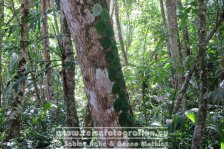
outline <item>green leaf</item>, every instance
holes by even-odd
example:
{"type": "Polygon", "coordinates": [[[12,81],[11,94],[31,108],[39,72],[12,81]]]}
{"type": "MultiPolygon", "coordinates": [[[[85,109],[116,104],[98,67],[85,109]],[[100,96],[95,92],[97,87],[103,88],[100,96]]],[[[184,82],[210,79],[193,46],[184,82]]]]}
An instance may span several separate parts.
{"type": "Polygon", "coordinates": [[[46,115],[47,110],[49,110],[52,106],[52,104],[48,102],[46,102],[43,106],[41,110],[41,119],[44,119],[46,115]]]}
{"type": "Polygon", "coordinates": [[[224,136],[222,136],[221,141],[221,149],[224,149],[224,136]]]}
{"type": "Polygon", "coordinates": [[[102,12],[102,6],[100,4],[96,3],[93,7],[92,9],[94,17],[95,16],[99,16],[102,12]]]}
{"type": "Polygon", "coordinates": [[[43,106],[42,110],[45,111],[49,110],[52,106],[52,104],[48,102],[46,102],[43,106]]]}
{"type": "Polygon", "coordinates": [[[16,31],[18,27],[17,25],[13,25],[8,28],[7,29],[8,31],[9,29],[7,38],[9,38],[10,37],[12,33],[16,31]]]}
{"type": "Polygon", "coordinates": [[[194,124],[196,121],[196,116],[194,112],[190,111],[186,111],[185,114],[194,124]]]}
{"type": "Polygon", "coordinates": [[[35,125],[38,123],[39,117],[35,117],[32,121],[34,126],[35,125]]]}

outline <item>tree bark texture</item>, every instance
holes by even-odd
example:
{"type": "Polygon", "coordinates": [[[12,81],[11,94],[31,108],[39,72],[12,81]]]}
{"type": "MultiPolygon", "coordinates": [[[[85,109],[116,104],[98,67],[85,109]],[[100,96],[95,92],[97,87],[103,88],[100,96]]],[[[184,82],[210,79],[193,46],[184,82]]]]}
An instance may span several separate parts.
{"type": "Polygon", "coordinates": [[[64,98],[66,113],[66,119],[67,127],[79,127],[79,122],[77,114],[77,110],[76,105],[77,107],[75,100],[75,71],[74,56],[72,45],[71,36],[64,13],[62,11],[61,16],[61,26],[63,35],[62,40],[62,51],[63,49],[62,58],[62,66],[63,82],[64,94],[64,98]]]}
{"type": "Polygon", "coordinates": [[[49,39],[48,34],[48,21],[47,12],[48,4],[47,6],[48,1],[46,0],[41,0],[41,7],[42,23],[42,32],[43,44],[44,54],[44,58],[46,70],[46,89],[47,99],[49,100],[53,100],[54,96],[53,94],[52,83],[51,71],[50,64],[51,64],[50,59],[51,59],[50,56],[49,39]]]}
{"type": "MultiPolygon", "coordinates": [[[[118,53],[114,36],[113,28],[108,10],[106,0],[79,1],[67,0],[62,0],[61,2],[63,10],[65,14],[71,33],[76,45],[77,55],[83,78],[87,95],[92,118],[94,123],[94,127],[112,127],[110,128],[116,127],[132,125],[132,116],[128,113],[130,113],[130,109],[128,96],[124,80],[118,53]],[[100,9],[101,8],[102,12],[97,15],[94,15],[93,11],[96,6],[100,9]]],[[[98,139],[104,140],[104,138],[100,138],[98,139]]]]}
{"type": "Polygon", "coordinates": [[[207,60],[207,51],[206,32],[206,4],[205,0],[199,0],[199,50],[200,58],[201,72],[200,76],[201,80],[201,87],[200,91],[201,93],[200,98],[199,107],[196,124],[195,125],[191,148],[194,149],[202,149],[202,141],[205,128],[207,114],[208,104],[207,89],[208,91],[208,80],[207,76],[208,71],[207,60]]]}
{"type": "Polygon", "coordinates": [[[22,4],[21,7],[22,11],[21,24],[21,35],[20,44],[19,59],[17,71],[17,74],[15,78],[16,79],[16,83],[18,83],[18,89],[15,89],[15,96],[13,102],[13,106],[12,110],[10,114],[9,123],[9,130],[10,128],[9,137],[12,138],[16,137],[19,135],[21,124],[20,115],[22,108],[22,100],[24,95],[25,89],[25,81],[27,76],[26,71],[26,67],[25,67],[27,59],[27,55],[28,37],[28,33],[29,29],[28,24],[29,18],[28,20],[29,14],[29,0],[22,0],[22,4]]]}

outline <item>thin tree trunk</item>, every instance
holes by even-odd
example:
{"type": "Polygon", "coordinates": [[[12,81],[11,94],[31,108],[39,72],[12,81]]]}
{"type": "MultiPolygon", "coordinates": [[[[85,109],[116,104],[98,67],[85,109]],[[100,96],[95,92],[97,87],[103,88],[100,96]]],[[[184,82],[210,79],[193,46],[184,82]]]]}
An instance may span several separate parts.
{"type": "Polygon", "coordinates": [[[43,25],[42,23],[42,33],[43,43],[44,53],[44,57],[46,68],[46,88],[47,92],[46,90],[47,98],[49,100],[53,100],[54,96],[53,94],[52,83],[51,71],[50,64],[51,64],[50,59],[50,51],[49,46],[48,29],[48,25],[47,8],[47,0],[41,0],[41,7],[42,21],[43,25]]]}
{"type": "Polygon", "coordinates": [[[202,140],[205,128],[207,114],[208,104],[208,98],[207,94],[208,86],[208,80],[207,76],[208,71],[207,60],[207,51],[206,30],[206,4],[205,0],[199,0],[199,50],[201,67],[201,77],[200,75],[201,81],[201,90],[200,88],[201,95],[199,105],[199,109],[197,117],[197,121],[195,125],[191,148],[194,149],[202,149],[202,140]]]}
{"type": "MultiPolygon", "coordinates": [[[[93,127],[93,122],[92,118],[89,104],[88,103],[86,107],[85,122],[85,127],[86,127],[85,131],[87,132],[88,131],[92,131],[92,129],[94,126],[93,127]]],[[[87,138],[86,137],[85,142],[87,142],[88,146],[90,142],[91,142],[92,138],[87,138]]]]}
{"type": "Polygon", "coordinates": [[[185,56],[189,56],[191,53],[189,43],[189,35],[188,30],[187,23],[186,19],[182,19],[182,26],[183,40],[183,48],[185,53],[184,54],[185,56]]]}
{"type": "MultiPolygon", "coordinates": [[[[187,24],[188,17],[186,15],[185,17],[181,17],[182,30],[183,38],[183,51],[184,49],[183,54],[185,56],[189,56],[190,54],[189,38],[189,36],[187,24]]],[[[178,5],[179,9],[182,9],[183,7],[182,1],[180,0],[177,1],[177,7],[178,5]]]]}
{"type": "Polygon", "coordinates": [[[18,64],[17,75],[15,78],[17,78],[17,82],[19,86],[18,85],[18,90],[16,89],[15,97],[14,98],[13,102],[13,106],[12,110],[10,114],[9,123],[9,130],[10,128],[9,138],[13,138],[18,136],[20,131],[21,124],[20,115],[22,108],[22,102],[25,90],[25,81],[27,76],[26,71],[26,67],[25,67],[27,59],[27,54],[28,38],[29,26],[28,28],[29,6],[29,0],[23,0],[22,3],[21,7],[22,11],[21,34],[20,45],[19,60],[18,64]]]}
{"type": "MultiPolygon", "coordinates": [[[[38,87],[37,82],[37,81],[33,72],[29,73],[31,74],[31,79],[32,79],[35,92],[36,96],[36,101],[38,102],[36,102],[38,106],[42,104],[42,101],[40,96],[38,87]]],[[[32,70],[34,70],[33,67],[32,70]]]]}
{"type": "Polygon", "coordinates": [[[63,13],[61,13],[61,26],[63,34],[62,43],[62,47],[63,51],[62,56],[62,65],[63,83],[64,93],[64,97],[66,112],[66,122],[68,127],[79,127],[79,123],[77,114],[77,110],[76,106],[75,97],[74,90],[75,92],[75,64],[73,63],[74,59],[74,55],[72,45],[71,37],[69,29],[67,23],[66,19],[63,13]]]}
{"type": "MultiPolygon", "coordinates": [[[[193,63],[193,65],[190,70],[187,77],[186,78],[183,85],[182,86],[180,93],[181,94],[178,98],[175,106],[173,110],[173,113],[174,115],[181,106],[180,105],[181,103],[187,88],[190,80],[196,68],[197,63],[198,64],[201,54],[200,56],[200,52],[195,59],[193,63]]],[[[221,25],[224,20],[224,9],[219,15],[217,18],[218,18],[216,23],[212,30],[209,33],[209,34],[206,39],[206,44],[208,44],[208,43],[212,38],[221,25]]]]}
{"type": "Polygon", "coordinates": [[[126,12],[126,18],[128,22],[127,28],[128,26],[127,33],[128,31],[127,35],[128,33],[126,41],[127,42],[126,47],[125,53],[126,52],[127,53],[129,48],[131,45],[132,41],[133,31],[132,32],[133,28],[131,25],[131,22],[129,12],[126,12]]]}
{"type": "Polygon", "coordinates": [[[222,24],[224,20],[224,8],[217,18],[217,21],[213,29],[210,31],[206,40],[207,43],[211,40],[213,36],[217,31],[222,24]]]}
{"type": "Polygon", "coordinates": [[[171,57],[173,60],[174,67],[176,70],[176,72],[174,78],[174,88],[176,89],[180,89],[181,87],[182,79],[181,75],[178,71],[181,64],[180,60],[181,56],[180,44],[179,40],[178,29],[177,21],[176,8],[176,0],[166,0],[166,4],[168,20],[168,27],[169,43],[170,47],[171,57]]]}
{"type": "Polygon", "coordinates": [[[3,84],[2,80],[3,82],[2,77],[2,57],[3,45],[2,47],[3,41],[3,36],[4,32],[2,27],[4,26],[4,0],[0,0],[0,105],[1,107],[2,99],[2,90],[3,84]]]}
{"type": "MultiPolygon", "coordinates": [[[[182,103],[183,105],[183,103],[182,99],[183,101],[185,97],[184,97],[188,87],[190,81],[196,68],[196,63],[194,63],[192,67],[190,69],[188,75],[185,80],[181,88],[180,92],[176,101],[176,104],[175,105],[172,113],[175,114],[178,110],[180,107],[186,107],[180,104],[182,103]]],[[[184,111],[184,109],[181,110],[184,111]]]]}
{"type": "MultiPolygon", "coordinates": [[[[114,11],[115,7],[114,0],[113,1],[112,3],[111,1],[111,6],[110,10],[111,8],[110,13],[110,17],[113,18],[114,11]]],[[[112,22],[113,25],[113,19],[111,20],[112,22]]]]}
{"type": "Polygon", "coordinates": [[[36,78],[33,71],[34,71],[34,65],[31,57],[30,52],[27,52],[27,57],[28,55],[29,62],[31,66],[31,73],[30,73],[34,88],[36,96],[36,102],[37,106],[41,105],[42,102],[38,87],[36,78]]]}
{"type": "MultiPolygon", "coordinates": [[[[131,114],[131,109],[130,109],[128,96],[124,80],[118,53],[115,40],[114,39],[113,28],[111,22],[110,16],[108,10],[106,1],[99,1],[95,0],[89,1],[85,1],[61,0],[62,8],[65,14],[71,33],[76,45],[77,55],[83,78],[88,98],[88,102],[90,106],[91,115],[94,123],[94,127],[112,127],[109,129],[116,129],[113,127],[128,126],[133,125],[131,114]],[[97,7],[102,7],[102,13],[96,17],[92,13],[92,8],[97,5],[97,7]],[[101,25],[105,25],[105,28],[101,28],[101,25]]],[[[110,141],[114,141],[115,145],[118,140],[121,141],[127,141],[123,138],[114,140],[112,139],[99,137],[98,140],[109,143],[110,141]]]]}
{"type": "MultiPolygon", "coordinates": [[[[182,57],[180,45],[179,37],[177,20],[176,9],[176,0],[166,0],[167,15],[168,19],[168,23],[167,28],[168,26],[169,43],[170,49],[171,57],[173,61],[173,66],[175,70],[175,73],[173,77],[173,83],[174,89],[178,91],[178,92],[182,90],[181,89],[183,81],[183,77],[181,73],[179,71],[182,66],[181,57],[182,57]]],[[[177,98],[176,102],[178,102],[179,96],[177,96],[177,98]]],[[[182,110],[186,108],[181,106],[182,110]]],[[[180,104],[182,106],[184,106],[184,104],[180,104]]],[[[181,107],[177,107],[178,110],[181,107]]],[[[175,104],[178,105],[180,105],[179,104],[175,104]]],[[[182,102],[183,103],[183,99],[182,102]]]]}
{"type": "MultiPolygon", "coordinates": [[[[190,54],[189,37],[188,28],[187,24],[188,16],[185,16],[180,18],[181,20],[182,28],[183,40],[183,44],[182,55],[185,56],[189,56],[190,54]]],[[[181,94],[182,95],[178,96],[176,103],[176,108],[180,108],[181,111],[185,111],[186,109],[187,104],[187,100],[185,96],[185,94],[186,90],[182,87],[185,87],[182,85],[180,92],[181,94]],[[180,104],[177,103],[180,101],[180,104]],[[178,106],[180,107],[177,107],[178,106]]],[[[177,0],[177,7],[180,9],[184,8],[183,7],[182,1],[181,0],[177,0]]],[[[193,74],[192,69],[191,71],[190,69],[189,74],[193,74]]],[[[184,83],[185,85],[185,83],[187,79],[186,79],[184,83]]],[[[183,66],[184,68],[186,67],[184,66],[183,66]]],[[[192,68],[194,69],[193,66],[192,68]]],[[[190,81],[189,79],[188,81],[190,81]]],[[[191,79],[191,76],[190,77],[191,79]]],[[[187,87],[186,88],[187,90],[187,87]]]]}
{"type": "MultiPolygon", "coordinates": [[[[160,0],[160,6],[162,17],[163,23],[163,27],[167,35],[168,32],[167,23],[165,12],[164,9],[164,5],[163,0],[160,0]]],[[[170,45],[169,38],[166,38],[166,42],[169,59],[171,56],[170,45]]]]}
{"type": "Polygon", "coordinates": [[[114,1],[115,5],[115,11],[116,25],[117,26],[118,34],[120,45],[121,52],[124,59],[124,64],[127,65],[128,65],[128,61],[127,54],[125,50],[124,43],[122,35],[120,20],[119,15],[119,9],[118,0],[116,0],[114,1]]]}

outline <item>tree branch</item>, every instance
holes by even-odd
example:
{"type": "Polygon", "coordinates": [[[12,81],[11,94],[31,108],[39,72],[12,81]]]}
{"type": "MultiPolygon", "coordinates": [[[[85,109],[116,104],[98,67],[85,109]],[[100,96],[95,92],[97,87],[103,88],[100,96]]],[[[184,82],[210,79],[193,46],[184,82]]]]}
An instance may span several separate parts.
{"type": "Polygon", "coordinates": [[[196,63],[194,63],[192,67],[190,69],[188,75],[185,80],[183,85],[182,86],[180,91],[180,95],[178,97],[172,113],[173,114],[175,114],[178,110],[180,107],[181,102],[187,90],[187,88],[194,72],[196,67],[196,63]]]}
{"type": "Polygon", "coordinates": [[[210,32],[206,40],[207,44],[209,42],[218,29],[221,25],[224,20],[224,8],[218,17],[217,21],[214,27],[210,32]]]}

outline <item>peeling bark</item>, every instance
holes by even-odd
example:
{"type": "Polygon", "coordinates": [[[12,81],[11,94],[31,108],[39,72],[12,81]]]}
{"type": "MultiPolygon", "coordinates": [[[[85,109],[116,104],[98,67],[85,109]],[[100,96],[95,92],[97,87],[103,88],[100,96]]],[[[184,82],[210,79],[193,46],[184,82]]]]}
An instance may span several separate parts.
{"type": "Polygon", "coordinates": [[[63,81],[64,95],[64,99],[66,111],[66,119],[67,127],[79,127],[79,120],[78,120],[76,104],[75,99],[75,64],[73,63],[74,59],[74,55],[72,45],[71,37],[70,33],[64,13],[61,13],[61,26],[63,34],[62,43],[62,51],[63,49],[62,58],[62,67],[63,81]]]}
{"type": "Polygon", "coordinates": [[[206,4],[205,0],[199,0],[199,51],[200,57],[201,73],[200,77],[201,81],[200,92],[200,98],[199,107],[196,124],[195,125],[191,148],[194,149],[202,149],[202,141],[205,129],[206,119],[207,117],[208,101],[207,93],[208,89],[208,73],[207,54],[207,49],[206,32],[207,34],[206,27],[206,4]]]}
{"type": "Polygon", "coordinates": [[[26,67],[25,67],[27,59],[27,55],[28,37],[28,33],[29,29],[28,25],[29,9],[29,0],[23,0],[22,3],[21,7],[22,11],[22,16],[21,31],[20,48],[19,55],[19,59],[17,71],[17,76],[14,78],[17,78],[17,82],[19,83],[18,91],[15,94],[15,96],[13,102],[13,106],[12,110],[10,114],[9,123],[9,127],[10,131],[9,134],[9,138],[13,138],[18,137],[20,130],[21,124],[20,115],[22,108],[22,102],[25,90],[26,71],[26,67]]]}
{"type": "MultiPolygon", "coordinates": [[[[117,49],[115,44],[114,35],[110,38],[97,32],[96,25],[99,21],[100,17],[94,17],[92,10],[93,6],[97,3],[101,5],[106,13],[108,10],[106,1],[99,1],[95,0],[89,1],[84,1],[62,0],[61,5],[66,17],[71,33],[76,45],[77,55],[83,78],[86,91],[88,97],[88,101],[93,121],[95,127],[111,127],[111,129],[116,129],[113,127],[120,127],[118,118],[119,114],[115,112],[113,106],[116,96],[120,96],[120,95],[112,93],[112,88],[115,82],[121,84],[118,88],[124,94],[123,98],[128,99],[126,88],[122,72],[117,49]],[[110,56],[110,54],[115,54],[115,56],[110,56]],[[106,60],[110,57],[110,61],[106,60]],[[119,82],[115,80],[119,78],[119,82]],[[113,38],[113,40],[109,39],[113,38]]],[[[109,17],[109,21],[106,22],[113,31],[111,23],[110,17],[109,17]]],[[[111,139],[99,138],[97,140],[102,140],[107,142],[111,139]]],[[[122,141],[127,139],[121,138],[122,141]]],[[[110,16],[109,12],[106,16],[110,16]]],[[[113,140],[115,144],[117,140],[113,140]]]]}
{"type": "Polygon", "coordinates": [[[51,59],[50,56],[49,42],[48,33],[48,25],[47,8],[47,0],[41,0],[41,7],[42,23],[42,33],[43,43],[44,53],[44,57],[46,69],[46,89],[47,99],[49,100],[53,100],[54,96],[53,94],[52,83],[51,71],[50,64],[51,64],[50,59],[51,59]]]}

